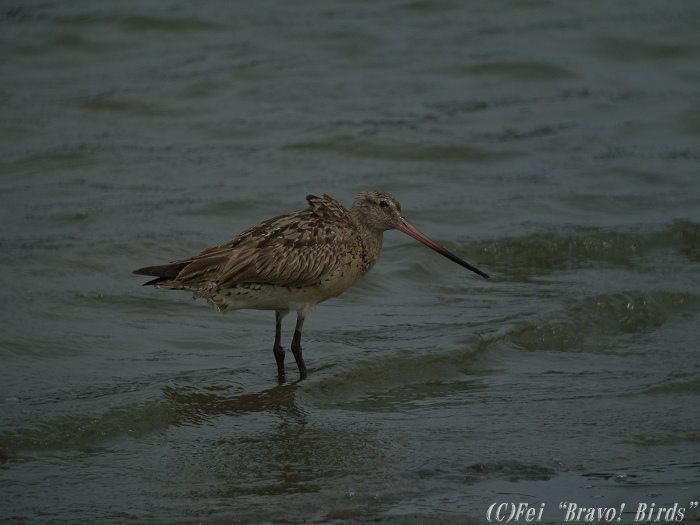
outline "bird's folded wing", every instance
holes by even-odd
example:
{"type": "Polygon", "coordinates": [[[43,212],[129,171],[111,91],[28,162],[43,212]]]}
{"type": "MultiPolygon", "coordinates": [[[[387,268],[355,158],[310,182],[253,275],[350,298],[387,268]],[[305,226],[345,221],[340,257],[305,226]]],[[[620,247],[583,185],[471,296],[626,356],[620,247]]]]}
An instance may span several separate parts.
{"type": "Polygon", "coordinates": [[[329,221],[311,209],[295,213],[273,218],[245,231],[224,244],[209,248],[192,258],[174,263],[188,263],[179,273],[175,280],[185,287],[214,282],[220,286],[232,286],[239,283],[262,283],[286,286],[307,286],[320,283],[324,278],[346,262],[354,244],[354,230],[342,220],[329,221]]]}

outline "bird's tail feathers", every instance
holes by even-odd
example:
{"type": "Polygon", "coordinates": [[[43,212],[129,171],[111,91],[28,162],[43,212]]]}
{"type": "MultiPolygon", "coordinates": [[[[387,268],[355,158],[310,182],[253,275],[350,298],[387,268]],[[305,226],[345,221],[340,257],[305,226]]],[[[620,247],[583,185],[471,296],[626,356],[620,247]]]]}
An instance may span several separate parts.
{"type": "Polygon", "coordinates": [[[151,285],[156,285],[176,278],[182,269],[187,266],[190,262],[174,262],[168,264],[144,267],[133,271],[134,274],[152,276],[157,278],[144,283],[144,286],[151,285]]]}

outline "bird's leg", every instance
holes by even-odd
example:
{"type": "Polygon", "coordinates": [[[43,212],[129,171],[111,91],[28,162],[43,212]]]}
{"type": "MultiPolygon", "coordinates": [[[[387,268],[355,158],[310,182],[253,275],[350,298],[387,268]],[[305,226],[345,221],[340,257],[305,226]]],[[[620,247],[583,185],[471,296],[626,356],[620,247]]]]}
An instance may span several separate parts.
{"type": "Polygon", "coordinates": [[[298,367],[301,379],[307,378],[307,370],[303,358],[302,353],[301,340],[302,330],[305,318],[301,313],[299,313],[297,319],[295,330],[292,342],[291,349],[298,367]]]}
{"type": "Polygon", "coordinates": [[[285,352],[281,344],[281,332],[282,320],[286,313],[277,309],[276,314],[276,328],[275,341],[273,351],[276,360],[278,371],[278,375],[282,378],[285,374],[284,360],[285,358],[285,352]]]}

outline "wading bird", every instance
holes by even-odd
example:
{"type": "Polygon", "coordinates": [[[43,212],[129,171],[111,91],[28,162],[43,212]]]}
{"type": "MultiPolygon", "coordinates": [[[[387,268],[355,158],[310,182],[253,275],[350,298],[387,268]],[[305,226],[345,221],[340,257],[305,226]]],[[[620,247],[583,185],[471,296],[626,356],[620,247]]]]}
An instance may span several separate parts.
{"type": "Polygon", "coordinates": [[[144,284],[167,289],[188,290],[208,300],[217,311],[224,312],[240,309],[274,310],[276,314],[276,330],[273,350],[280,378],[284,378],[284,350],[281,344],[281,324],[283,317],[293,310],[298,313],[291,347],[301,378],[306,377],[307,371],[302,355],[301,338],[304,320],[313,306],[341,294],[369,271],[378,260],[385,230],[396,229],[416,239],[447,258],[485,278],[489,276],[434,242],[414,227],[402,216],[400,204],[391,194],[381,191],[366,191],[358,194],[351,209],[346,209],[330,196],[307,196],[309,208],[269,219],[244,231],[226,243],[208,248],[195,256],[166,264],[137,269],[133,273],[156,277],[144,284]]]}

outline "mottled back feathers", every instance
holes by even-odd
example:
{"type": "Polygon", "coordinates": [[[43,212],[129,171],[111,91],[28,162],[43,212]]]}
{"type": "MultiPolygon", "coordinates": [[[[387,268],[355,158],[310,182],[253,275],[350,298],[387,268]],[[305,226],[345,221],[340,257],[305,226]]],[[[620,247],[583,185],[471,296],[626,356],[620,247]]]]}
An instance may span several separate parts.
{"type": "Polygon", "coordinates": [[[167,265],[143,268],[135,272],[159,277],[146,284],[155,284],[165,288],[206,289],[213,287],[227,288],[244,283],[261,283],[282,286],[304,287],[321,283],[324,277],[330,275],[341,265],[346,263],[346,257],[353,252],[355,256],[361,256],[365,250],[355,222],[348,211],[335,200],[324,194],[323,197],[308,195],[309,208],[272,218],[244,231],[226,243],[208,248],[192,258],[175,261],[167,265]]]}

